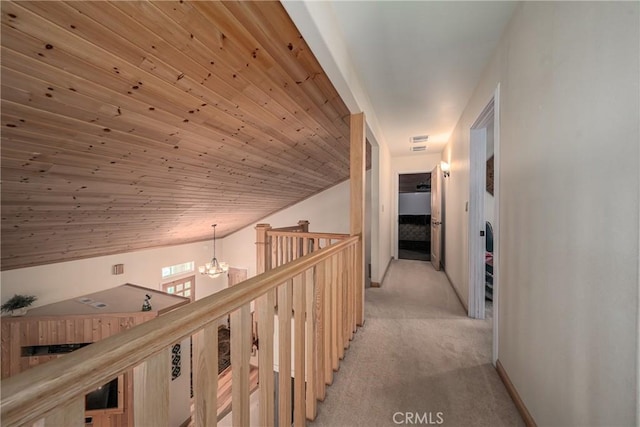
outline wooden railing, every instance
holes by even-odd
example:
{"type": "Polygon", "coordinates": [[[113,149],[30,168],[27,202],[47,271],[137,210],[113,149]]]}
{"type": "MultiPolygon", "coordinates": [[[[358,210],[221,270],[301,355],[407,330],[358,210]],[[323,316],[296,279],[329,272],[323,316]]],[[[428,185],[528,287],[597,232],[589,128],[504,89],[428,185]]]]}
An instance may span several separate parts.
{"type": "Polygon", "coordinates": [[[29,425],[43,418],[45,426],[84,426],[84,395],[128,370],[134,370],[134,422],[137,427],[169,426],[170,348],[174,343],[194,335],[194,425],[211,427],[217,425],[217,411],[218,319],[231,313],[232,400],[233,425],[249,426],[249,367],[252,339],[250,303],[256,300],[259,341],[260,425],[300,426],[316,416],[316,401],[324,398],[326,384],[330,384],[356,328],[356,313],[358,289],[353,268],[361,236],[318,234],[296,231],[272,230],[258,246],[259,275],[128,330],[2,381],[0,412],[3,426],[29,425]],[[274,348],[278,351],[278,419],[275,418],[274,389],[274,348]],[[274,340],[276,309],[274,305],[276,292],[278,296],[278,341],[274,340]],[[293,376],[293,400],[290,385],[293,376]]]}
{"type": "MultiPolygon", "coordinates": [[[[270,336],[269,330],[260,330],[261,319],[273,318],[274,306],[279,314],[293,311],[295,338],[295,355],[303,354],[306,341],[306,359],[295,359],[294,378],[305,378],[305,371],[299,372],[297,366],[306,367],[306,389],[304,381],[294,381],[294,405],[295,425],[303,425],[303,408],[307,419],[314,420],[317,411],[316,400],[325,400],[326,386],[333,383],[333,375],[356,329],[356,311],[357,289],[354,272],[356,248],[354,243],[348,249],[318,263],[313,270],[308,270],[306,274],[279,288],[277,293],[267,295],[259,301],[258,322],[258,337],[270,336]],[[306,311],[306,324],[303,316],[296,317],[294,313],[306,311]],[[293,296],[293,308],[291,302],[293,296]]],[[[258,273],[276,269],[309,254],[349,239],[348,234],[322,233],[308,233],[308,221],[299,221],[300,227],[272,229],[267,223],[257,225],[257,257],[258,273]]],[[[278,315],[278,330],[280,334],[279,360],[279,414],[290,413],[290,397],[287,378],[291,362],[285,349],[290,347],[291,316],[278,315]]],[[[261,353],[260,366],[268,366],[274,362],[268,354],[261,353]]],[[[281,425],[291,425],[290,420],[281,418],[281,425]]],[[[261,401],[270,397],[261,394],[261,401]]],[[[260,382],[270,380],[261,376],[260,382]]],[[[272,414],[263,414],[268,420],[272,414]]],[[[260,393],[268,393],[266,389],[260,393]]]]}

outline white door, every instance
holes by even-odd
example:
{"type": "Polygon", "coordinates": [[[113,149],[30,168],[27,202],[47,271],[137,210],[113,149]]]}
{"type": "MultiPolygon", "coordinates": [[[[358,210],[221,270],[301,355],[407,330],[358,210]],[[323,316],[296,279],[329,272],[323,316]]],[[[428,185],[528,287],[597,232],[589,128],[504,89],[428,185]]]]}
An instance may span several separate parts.
{"type": "Polygon", "coordinates": [[[430,259],[436,270],[440,270],[441,266],[441,234],[442,220],[441,215],[442,197],[441,190],[442,178],[440,165],[437,165],[431,173],[431,254],[430,259]]]}

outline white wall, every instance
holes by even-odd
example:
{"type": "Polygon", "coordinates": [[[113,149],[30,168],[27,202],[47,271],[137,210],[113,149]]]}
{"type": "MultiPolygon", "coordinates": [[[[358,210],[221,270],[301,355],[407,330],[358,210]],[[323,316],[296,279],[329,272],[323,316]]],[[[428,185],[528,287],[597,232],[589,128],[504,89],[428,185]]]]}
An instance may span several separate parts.
{"type": "MultiPolygon", "coordinates": [[[[349,221],[350,217],[350,181],[348,180],[292,206],[260,220],[259,223],[268,223],[274,228],[296,225],[300,219],[310,221],[309,231],[316,232],[349,233],[350,229],[349,221]]],[[[248,269],[248,277],[256,276],[256,250],[255,246],[256,236],[255,227],[258,223],[254,223],[224,238],[224,261],[228,262],[232,267],[248,269]]],[[[366,181],[371,181],[371,171],[366,172],[366,181]]],[[[370,204],[366,204],[366,209],[370,209],[370,204]]],[[[368,184],[365,190],[370,188],[368,184]]],[[[370,213],[366,214],[370,217],[370,213]]]]}
{"type": "Polygon", "coordinates": [[[538,425],[584,426],[589,425],[636,425],[639,401],[637,370],[638,354],[639,158],[639,38],[640,7],[638,3],[608,2],[524,2],[518,6],[497,50],[456,127],[442,157],[451,164],[451,176],[446,181],[446,247],[447,271],[463,299],[468,297],[467,214],[464,207],[469,195],[469,129],[500,83],[500,230],[499,359],[538,425]]]}
{"type": "Polygon", "coordinates": [[[374,165],[372,169],[372,252],[371,281],[380,284],[390,263],[392,255],[392,219],[391,215],[392,211],[392,196],[393,180],[391,172],[391,157],[385,145],[380,147],[372,147],[372,161],[374,165]]]}
{"type": "Polygon", "coordinates": [[[369,169],[365,176],[365,217],[364,232],[365,246],[364,250],[365,264],[365,287],[369,287],[371,280],[369,273],[369,266],[372,261],[372,206],[372,173],[369,169]]]}
{"type": "MultiPolygon", "coordinates": [[[[111,288],[126,283],[131,283],[161,291],[163,283],[194,274],[196,275],[196,297],[199,298],[226,287],[226,276],[214,279],[198,274],[196,268],[211,259],[213,250],[211,241],[195,243],[85,259],[0,272],[1,288],[1,296],[3,303],[15,293],[32,294],[38,297],[34,307],[48,304],[111,288]],[[161,268],[190,261],[195,261],[196,272],[162,280],[161,268]],[[111,275],[112,265],[124,263],[124,275],[111,275]]],[[[183,340],[182,345],[182,375],[171,383],[170,391],[171,397],[170,416],[171,426],[178,426],[190,416],[189,391],[189,340],[183,340]]],[[[217,254],[224,254],[222,241],[218,241],[216,245],[217,254]]]]}
{"type": "MultiPolygon", "coordinates": [[[[423,172],[430,173],[441,161],[441,154],[419,154],[415,153],[407,156],[395,156],[391,158],[392,173],[395,175],[409,173],[416,173],[423,172]]],[[[395,191],[397,192],[397,187],[395,191]]]]}
{"type": "Polygon", "coordinates": [[[367,139],[371,144],[373,153],[371,212],[371,243],[372,281],[380,282],[389,263],[392,252],[392,233],[391,204],[396,203],[392,199],[392,178],[390,168],[391,157],[378,120],[368,95],[351,60],[351,55],[339,31],[335,31],[338,25],[332,3],[306,0],[283,0],[282,4],[294,22],[351,113],[365,112],[367,139]]]}
{"type": "Polygon", "coordinates": [[[399,215],[422,215],[431,213],[431,192],[417,192],[413,193],[399,193],[399,215]]]}
{"type": "MultiPolygon", "coordinates": [[[[210,260],[212,253],[212,241],[207,241],[175,246],[150,249],[114,255],[90,258],[66,262],[19,269],[2,271],[0,277],[2,285],[1,297],[4,302],[15,293],[33,294],[38,297],[34,307],[51,303],[114,287],[126,283],[131,283],[150,288],[161,290],[161,284],[182,277],[178,276],[162,281],[161,268],[194,260],[196,267],[210,260]],[[112,265],[124,263],[124,275],[111,275],[112,265]]],[[[196,288],[198,292],[211,288],[222,288],[226,286],[225,278],[211,279],[196,273],[196,288]]],[[[218,240],[216,249],[220,255],[224,253],[223,242],[218,240]]]]}

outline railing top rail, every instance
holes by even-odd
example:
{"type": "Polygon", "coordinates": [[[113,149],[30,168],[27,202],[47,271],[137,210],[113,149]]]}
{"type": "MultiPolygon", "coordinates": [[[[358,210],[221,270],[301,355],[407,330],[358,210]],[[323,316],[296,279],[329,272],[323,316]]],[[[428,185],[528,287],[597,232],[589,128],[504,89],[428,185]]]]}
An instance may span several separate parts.
{"type": "Polygon", "coordinates": [[[295,226],[289,226],[287,227],[273,228],[268,231],[275,231],[282,232],[291,231],[295,231],[302,232],[303,230],[303,228],[301,226],[297,225],[295,226]]]}
{"type": "Polygon", "coordinates": [[[349,238],[351,236],[348,234],[334,233],[321,233],[311,232],[289,231],[274,230],[270,230],[266,232],[268,236],[282,236],[287,237],[310,238],[317,238],[328,239],[341,240],[349,238]]]}
{"type": "Polygon", "coordinates": [[[52,409],[65,405],[72,399],[82,395],[102,385],[123,372],[138,365],[159,351],[197,332],[208,324],[246,304],[319,263],[329,258],[359,241],[359,236],[354,236],[245,281],[237,285],[177,309],[124,332],[112,336],[57,359],[2,380],[2,396],[0,402],[0,416],[5,426],[19,425],[37,421],[52,409]]]}

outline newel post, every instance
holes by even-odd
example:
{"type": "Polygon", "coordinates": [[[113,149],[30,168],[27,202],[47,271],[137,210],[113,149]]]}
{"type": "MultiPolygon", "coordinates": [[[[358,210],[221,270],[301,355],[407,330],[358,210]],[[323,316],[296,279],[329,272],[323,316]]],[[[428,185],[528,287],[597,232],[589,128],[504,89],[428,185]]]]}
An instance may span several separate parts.
{"type": "Polygon", "coordinates": [[[307,233],[309,230],[309,221],[307,220],[299,220],[298,223],[299,228],[300,226],[300,231],[303,232],[307,233]]]}
{"type": "Polygon", "coordinates": [[[364,113],[359,113],[350,115],[350,230],[350,234],[360,236],[360,240],[356,246],[355,255],[355,269],[354,273],[355,283],[356,311],[356,321],[357,325],[362,326],[364,322],[364,269],[365,271],[364,250],[365,245],[364,236],[365,212],[365,178],[366,166],[365,162],[366,154],[365,120],[364,113]]]}
{"type": "Polygon", "coordinates": [[[259,275],[271,269],[271,264],[270,260],[271,252],[269,243],[267,233],[272,227],[268,224],[257,224],[255,228],[256,230],[256,249],[257,253],[256,262],[256,274],[259,275]]]}

